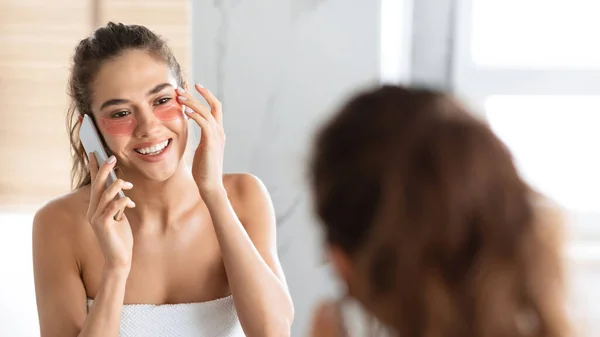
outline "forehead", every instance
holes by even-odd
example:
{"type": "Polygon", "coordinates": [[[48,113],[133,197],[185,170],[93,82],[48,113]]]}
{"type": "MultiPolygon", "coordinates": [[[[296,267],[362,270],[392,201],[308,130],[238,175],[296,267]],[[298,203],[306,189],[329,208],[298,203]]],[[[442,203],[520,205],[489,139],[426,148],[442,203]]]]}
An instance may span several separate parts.
{"type": "Polygon", "coordinates": [[[152,56],[147,52],[142,50],[130,50],[102,64],[96,76],[91,88],[93,93],[92,102],[94,109],[105,100],[117,98],[132,99],[136,99],[136,96],[145,95],[148,91],[158,84],[167,82],[177,86],[176,81],[166,62],[164,62],[152,56]]]}

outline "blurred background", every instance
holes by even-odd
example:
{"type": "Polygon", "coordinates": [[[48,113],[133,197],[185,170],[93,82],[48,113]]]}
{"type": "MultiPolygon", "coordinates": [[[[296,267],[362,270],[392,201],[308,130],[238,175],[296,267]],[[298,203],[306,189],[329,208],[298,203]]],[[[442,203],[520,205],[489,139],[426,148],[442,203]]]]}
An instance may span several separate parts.
{"type": "Polygon", "coordinates": [[[202,1],[164,0],[0,0],[0,336],[39,336],[31,259],[31,223],[33,214],[43,203],[69,190],[70,155],[64,116],[67,108],[66,83],[71,58],[77,43],[110,20],[131,24],[143,24],[166,37],[192,83],[200,83],[212,90],[224,105],[225,127],[228,137],[225,165],[227,171],[248,171],[262,178],[270,192],[277,212],[280,255],[297,310],[292,336],[306,336],[311,309],[317,299],[339,291],[319,249],[321,243],[306,187],[304,169],[313,131],[348,95],[365,86],[383,82],[427,85],[451,91],[489,120],[493,128],[512,150],[520,169],[529,182],[562,205],[568,211],[569,275],[573,311],[579,327],[585,326],[589,337],[600,327],[600,135],[600,45],[598,41],[600,3],[596,0],[225,0],[202,1]]]}

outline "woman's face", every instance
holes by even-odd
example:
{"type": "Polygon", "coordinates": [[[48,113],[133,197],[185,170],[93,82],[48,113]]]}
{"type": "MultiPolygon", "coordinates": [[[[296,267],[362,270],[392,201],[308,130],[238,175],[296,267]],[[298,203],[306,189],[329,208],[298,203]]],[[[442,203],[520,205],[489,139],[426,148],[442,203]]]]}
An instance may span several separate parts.
{"type": "Polygon", "coordinates": [[[99,129],[112,153],[116,156],[120,170],[128,176],[140,175],[152,180],[163,181],[171,176],[177,168],[184,153],[188,134],[187,122],[181,107],[177,102],[175,89],[177,81],[166,63],[158,60],[143,50],[130,50],[102,65],[92,86],[92,110],[99,129]]]}

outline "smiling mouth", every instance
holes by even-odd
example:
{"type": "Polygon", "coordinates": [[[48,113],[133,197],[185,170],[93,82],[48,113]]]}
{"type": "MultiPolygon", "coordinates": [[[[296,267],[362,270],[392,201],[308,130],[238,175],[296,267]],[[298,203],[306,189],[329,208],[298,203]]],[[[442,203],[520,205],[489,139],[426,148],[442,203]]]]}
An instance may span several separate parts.
{"type": "Polygon", "coordinates": [[[164,152],[167,147],[171,144],[172,140],[171,138],[158,144],[149,147],[141,148],[134,149],[136,152],[142,155],[149,156],[153,156],[158,155],[163,152],[164,152]]]}

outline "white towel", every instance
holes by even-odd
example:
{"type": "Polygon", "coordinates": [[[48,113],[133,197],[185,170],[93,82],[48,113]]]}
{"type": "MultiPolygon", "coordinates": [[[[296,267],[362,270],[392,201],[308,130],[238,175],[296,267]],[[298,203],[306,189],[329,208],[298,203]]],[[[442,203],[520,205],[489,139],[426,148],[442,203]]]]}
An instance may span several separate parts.
{"type": "MultiPolygon", "coordinates": [[[[234,304],[232,296],[211,301],[195,303],[155,305],[147,304],[124,304],[121,315],[120,337],[204,337],[244,337],[234,304]]],[[[88,311],[93,304],[93,300],[88,299],[88,311]]]]}

